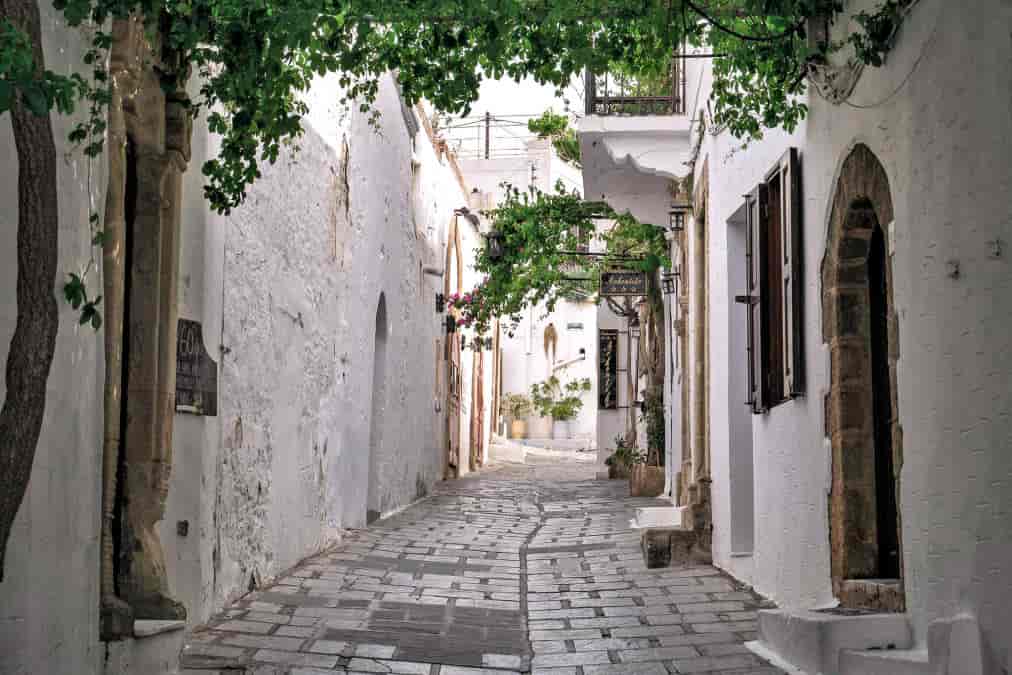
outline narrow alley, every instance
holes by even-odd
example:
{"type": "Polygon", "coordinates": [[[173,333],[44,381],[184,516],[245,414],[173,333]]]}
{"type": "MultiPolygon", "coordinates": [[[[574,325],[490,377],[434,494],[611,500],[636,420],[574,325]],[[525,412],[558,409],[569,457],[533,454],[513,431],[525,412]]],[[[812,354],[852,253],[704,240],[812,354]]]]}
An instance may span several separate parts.
{"type": "Polygon", "coordinates": [[[741,644],[755,637],[758,598],[709,565],[646,570],[640,548],[640,531],[630,528],[637,508],[660,504],[656,499],[629,497],[626,482],[595,480],[595,463],[529,457],[526,464],[503,463],[458,481],[439,483],[433,494],[397,514],[351,534],[341,545],[296,567],[265,589],[251,594],[210,621],[208,628],[192,635],[183,652],[183,667],[203,672],[241,667],[258,674],[343,672],[454,675],[530,672],[557,675],[701,673],[747,675],[776,674],[741,644]]]}

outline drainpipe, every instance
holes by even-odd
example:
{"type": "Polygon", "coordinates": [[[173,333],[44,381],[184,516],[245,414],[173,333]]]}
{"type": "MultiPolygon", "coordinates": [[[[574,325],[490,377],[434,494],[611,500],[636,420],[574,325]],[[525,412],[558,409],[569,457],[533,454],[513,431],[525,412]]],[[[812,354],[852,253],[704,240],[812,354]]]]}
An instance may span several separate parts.
{"type": "Polygon", "coordinates": [[[566,368],[571,365],[578,362],[586,359],[586,354],[581,354],[580,356],[561,362],[557,363],[552,366],[552,371],[553,373],[558,370],[566,368]]]}

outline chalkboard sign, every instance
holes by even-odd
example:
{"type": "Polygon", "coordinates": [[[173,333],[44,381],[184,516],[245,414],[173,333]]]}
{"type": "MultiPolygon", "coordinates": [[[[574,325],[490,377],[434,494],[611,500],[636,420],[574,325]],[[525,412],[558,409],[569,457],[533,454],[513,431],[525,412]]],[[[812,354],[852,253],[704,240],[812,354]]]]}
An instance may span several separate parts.
{"type": "Polygon", "coordinates": [[[177,333],[177,363],[175,408],[177,412],[208,416],[217,416],[217,365],[205,351],[201,323],[179,318],[177,333]]]}
{"type": "Polygon", "coordinates": [[[638,271],[613,271],[601,273],[600,296],[641,296],[646,295],[646,276],[644,272],[638,271]]]}
{"type": "Polygon", "coordinates": [[[618,363],[618,331],[602,329],[599,333],[599,367],[598,392],[599,400],[598,404],[600,409],[616,409],[618,405],[618,385],[617,381],[618,363]]]}

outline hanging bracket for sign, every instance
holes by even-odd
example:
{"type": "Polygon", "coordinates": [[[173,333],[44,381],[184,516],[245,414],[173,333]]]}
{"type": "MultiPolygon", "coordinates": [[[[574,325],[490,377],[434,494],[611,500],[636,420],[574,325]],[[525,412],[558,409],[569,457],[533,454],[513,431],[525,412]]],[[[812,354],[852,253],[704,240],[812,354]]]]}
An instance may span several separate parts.
{"type": "Polygon", "coordinates": [[[600,282],[600,296],[605,297],[628,296],[643,296],[647,295],[646,273],[641,271],[610,271],[601,273],[600,282]]]}

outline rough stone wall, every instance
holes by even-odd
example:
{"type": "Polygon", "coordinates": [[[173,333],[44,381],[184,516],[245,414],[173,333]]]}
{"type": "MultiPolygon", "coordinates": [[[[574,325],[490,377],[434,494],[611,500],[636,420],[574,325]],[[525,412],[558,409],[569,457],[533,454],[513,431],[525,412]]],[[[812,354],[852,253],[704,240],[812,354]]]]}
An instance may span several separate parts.
{"type": "MultiPolygon", "coordinates": [[[[433,303],[442,281],[421,271],[424,266],[440,268],[446,227],[453,209],[467,201],[453,174],[438,158],[423,132],[412,144],[392,82],[384,82],[379,102],[380,126],[372,129],[363,114],[347,114],[334,103],[341,93],[331,77],[317,82],[307,96],[313,107],[297,150],[287,149],[275,165],[265,165],[246,202],[226,218],[201,212],[198,192],[188,185],[191,222],[183,225],[182,316],[203,321],[206,351],[219,361],[219,414],[216,419],[177,415],[177,463],[163,535],[174,539],[169,570],[198,621],[218,606],[338,539],[343,528],[364,526],[368,491],[375,313],[381,292],[385,298],[389,323],[386,399],[381,402],[384,427],[376,464],[381,511],[389,512],[425,495],[442,473],[442,414],[435,411],[436,346],[442,324],[433,303]],[[186,539],[175,534],[176,522],[186,518],[191,526],[186,539]]],[[[194,140],[194,164],[214,150],[214,139],[194,140]]]]}
{"type": "MultiPolygon", "coordinates": [[[[90,257],[88,170],[86,159],[67,142],[67,134],[82,117],[52,114],[52,122],[58,160],[59,210],[59,254],[54,288],[60,313],[55,355],[48,383],[45,417],[27,493],[14,523],[8,549],[4,579],[0,586],[0,673],[78,673],[85,675],[99,672],[103,652],[98,642],[98,595],[102,383],[103,378],[102,333],[76,325],[78,316],[62,298],[62,286],[68,272],[82,272],[90,257]]],[[[16,314],[17,161],[9,115],[0,115],[0,230],[0,365],[6,362],[16,314]]],[[[50,3],[40,3],[43,43],[47,68],[63,75],[79,70],[88,43],[79,31],[68,29],[50,3]]],[[[104,192],[103,161],[97,160],[92,167],[91,195],[100,211],[104,192]]],[[[90,292],[102,287],[100,256],[87,277],[90,292]]],[[[0,376],[0,401],[6,392],[0,376]]]]}
{"type": "MultiPolygon", "coordinates": [[[[1012,113],[1008,64],[1012,51],[1008,27],[1012,6],[1000,0],[964,5],[924,0],[911,12],[885,68],[865,70],[850,103],[867,107],[835,106],[813,97],[808,120],[792,136],[775,131],[743,151],[725,134],[705,139],[701,156],[709,156],[714,261],[727,244],[726,223],[741,203],[741,195],[759,181],[789,145],[802,149],[807,395],[753,418],[756,494],[756,549],[751,558],[731,558],[726,521],[730,496],[726,491],[727,435],[713,422],[715,560],[783,605],[798,607],[832,601],[827,502],[831,476],[830,451],[823,420],[830,365],[821,325],[820,273],[834,188],[841,165],[855,143],[865,143],[883,163],[892,193],[895,217],[889,234],[900,345],[897,365],[898,411],[904,446],[900,500],[907,609],[913,618],[917,643],[924,644],[929,621],[965,610],[979,616],[989,645],[1004,666],[1009,668],[1012,595],[1008,582],[1012,524],[1012,461],[1007,450],[1012,406],[1007,380],[1012,352],[1008,241],[1012,241],[1012,220],[1007,197],[1012,186],[1012,137],[1006,132],[1012,113]],[[1001,254],[995,257],[993,241],[1007,242],[1001,254]]],[[[727,325],[727,314],[741,309],[728,303],[726,275],[716,266],[710,272],[713,326],[727,325]]],[[[727,336],[712,332],[710,345],[715,388],[728,379],[721,371],[727,336]]],[[[710,400],[727,400],[726,391],[713,391],[710,400]]]]}

